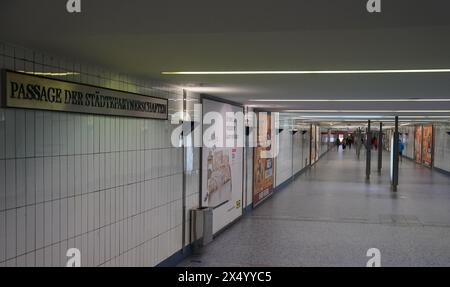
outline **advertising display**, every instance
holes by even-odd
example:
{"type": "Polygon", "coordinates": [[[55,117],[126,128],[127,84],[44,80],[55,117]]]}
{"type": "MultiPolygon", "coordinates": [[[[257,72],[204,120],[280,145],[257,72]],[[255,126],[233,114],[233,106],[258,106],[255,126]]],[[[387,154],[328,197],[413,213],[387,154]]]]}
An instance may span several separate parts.
{"type": "Polygon", "coordinates": [[[422,163],[426,166],[431,167],[432,165],[432,160],[433,140],[433,126],[431,125],[425,125],[427,126],[423,126],[423,134],[422,139],[423,137],[422,148],[422,163]]]}
{"type": "Polygon", "coordinates": [[[213,233],[215,233],[243,214],[241,205],[243,190],[243,147],[237,147],[236,144],[237,133],[238,129],[244,130],[243,122],[239,123],[233,115],[237,112],[243,112],[242,108],[237,106],[203,98],[203,119],[207,113],[216,115],[221,117],[222,121],[213,121],[209,124],[204,122],[203,129],[203,134],[208,134],[213,145],[209,147],[203,146],[202,151],[202,183],[201,203],[202,207],[209,207],[213,208],[213,233]],[[230,141],[235,143],[232,147],[225,143],[230,141]],[[215,134],[221,131],[222,135],[215,134]]]}
{"type": "Polygon", "coordinates": [[[416,126],[415,129],[415,149],[414,147],[415,153],[415,161],[418,163],[422,163],[422,126],[416,126]]]}
{"type": "Polygon", "coordinates": [[[391,139],[393,136],[393,131],[391,130],[385,130],[384,133],[383,138],[384,148],[388,151],[390,152],[392,150],[391,146],[392,147],[391,139]]]}
{"type": "Polygon", "coordinates": [[[257,133],[258,143],[254,150],[254,177],[253,206],[257,205],[267,198],[273,193],[274,177],[274,158],[267,158],[261,157],[261,152],[271,150],[272,141],[271,137],[272,127],[272,118],[270,114],[265,117],[261,117],[257,114],[258,129],[257,133]]]}

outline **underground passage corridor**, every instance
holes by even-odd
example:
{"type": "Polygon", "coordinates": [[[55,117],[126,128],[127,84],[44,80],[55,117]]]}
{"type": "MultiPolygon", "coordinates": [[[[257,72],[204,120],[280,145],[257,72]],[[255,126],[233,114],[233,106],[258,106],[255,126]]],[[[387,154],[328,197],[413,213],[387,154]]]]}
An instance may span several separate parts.
{"type": "MultiPolygon", "coordinates": [[[[450,242],[442,239],[450,237],[450,177],[426,168],[406,159],[400,163],[399,186],[398,192],[393,193],[390,188],[388,154],[383,157],[385,167],[380,175],[376,170],[376,160],[372,161],[372,170],[370,182],[365,181],[365,155],[361,153],[361,160],[357,160],[354,150],[338,151],[333,149],[323,156],[317,163],[275,194],[237,223],[219,235],[212,243],[182,262],[180,266],[363,266],[367,263],[366,251],[370,248],[380,249],[383,266],[448,266],[450,262],[450,242]]],[[[377,156],[372,153],[372,159],[377,156]]]]}
{"type": "MultiPolygon", "coordinates": [[[[450,267],[450,1],[434,0],[214,0],[0,0],[0,271],[15,267],[141,267],[145,280],[161,277],[166,286],[228,286],[212,275],[223,269],[207,267],[234,267],[239,277],[243,286],[285,286],[276,280],[284,277],[300,283],[296,268],[285,268],[292,274],[284,276],[284,267],[450,267]]],[[[116,276],[128,279],[136,276],[116,276]]]]}

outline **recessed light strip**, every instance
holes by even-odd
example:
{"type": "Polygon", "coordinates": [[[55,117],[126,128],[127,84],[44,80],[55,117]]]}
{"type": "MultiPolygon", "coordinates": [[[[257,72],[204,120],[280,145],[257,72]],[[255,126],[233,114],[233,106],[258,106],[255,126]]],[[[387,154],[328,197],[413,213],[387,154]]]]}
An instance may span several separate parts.
{"type": "Polygon", "coordinates": [[[261,99],[249,100],[249,102],[450,102],[450,98],[440,99],[427,99],[422,98],[418,99],[261,99]]]}
{"type": "MultiPolygon", "coordinates": [[[[372,120],[374,119],[368,118],[365,120],[359,119],[355,119],[343,118],[345,119],[337,118],[293,118],[293,120],[300,121],[324,121],[345,122],[357,122],[362,123],[367,122],[368,119],[372,120]]],[[[399,119],[400,122],[449,122],[450,119],[399,119]]],[[[376,120],[373,121],[377,122],[393,122],[396,120],[390,119],[380,119],[376,120]]]]}
{"type": "MultiPolygon", "coordinates": [[[[366,118],[375,119],[390,119],[393,117],[391,116],[376,116],[366,115],[362,116],[356,115],[342,116],[338,116],[332,115],[334,116],[324,115],[310,115],[306,116],[296,116],[292,117],[295,119],[312,118],[330,118],[332,119],[337,118],[341,119],[341,118],[362,119],[368,119],[366,118]]],[[[450,116],[403,116],[405,117],[401,117],[401,119],[450,119],[450,116]]]]}
{"type": "Polygon", "coordinates": [[[59,76],[63,77],[64,76],[78,75],[81,73],[75,72],[36,72],[24,71],[20,70],[17,72],[23,73],[40,76],[59,76]]]}
{"type": "Polygon", "coordinates": [[[312,113],[450,113],[450,110],[284,110],[281,112],[293,112],[312,113]]]}
{"type": "Polygon", "coordinates": [[[383,69],[381,70],[342,70],[316,71],[312,70],[286,71],[166,71],[160,73],[166,75],[267,75],[290,74],[386,74],[409,73],[449,73],[450,69],[383,69]]]}

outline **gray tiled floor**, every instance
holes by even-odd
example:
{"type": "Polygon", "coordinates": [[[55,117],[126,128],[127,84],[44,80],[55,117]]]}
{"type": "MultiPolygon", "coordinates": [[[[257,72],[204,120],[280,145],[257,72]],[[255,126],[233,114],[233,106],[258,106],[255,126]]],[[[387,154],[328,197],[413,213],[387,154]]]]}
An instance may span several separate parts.
{"type": "MultiPolygon", "coordinates": [[[[385,156],[385,167],[381,175],[373,171],[370,183],[365,182],[365,156],[361,156],[361,161],[356,160],[354,152],[346,150],[345,153],[332,151],[326,155],[312,168],[303,174],[288,186],[220,235],[197,255],[193,255],[182,262],[179,266],[365,266],[367,260],[366,251],[373,247],[380,249],[382,266],[450,266],[450,177],[417,165],[405,159],[401,164],[399,191],[395,194],[390,191],[388,158],[385,156]]],[[[373,155],[373,170],[376,170],[376,155],[373,155]]]]}

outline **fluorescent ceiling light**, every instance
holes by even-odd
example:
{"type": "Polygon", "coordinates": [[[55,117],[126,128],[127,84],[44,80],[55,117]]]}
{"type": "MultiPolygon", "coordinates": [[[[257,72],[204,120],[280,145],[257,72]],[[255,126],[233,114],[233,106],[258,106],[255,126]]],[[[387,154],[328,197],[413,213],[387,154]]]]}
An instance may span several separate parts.
{"type": "MultiPolygon", "coordinates": [[[[392,119],[392,116],[378,116],[364,115],[366,116],[360,115],[350,115],[348,116],[338,116],[338,118],[342,118],[361,119],[392,119]]],[[[405,116],[400,119],[450,119],[450,116],[405,116]]],[[[318,116],[313,115],[310,115],[306,116],[296,116],[293,118],[300,118],[298,119],[309,118],[337,118],[337,116],[331,115],[330,116],[324,115],[316,115],[318,116]]]]}
{"type": "MultiPolygon", "coordinates": [[[[337,118],[329,119],[331,118],[326,118],[320,119],[322,118],[306,119],[308,118],[299,119],[293,119],[293,120],[298,121],[310,121],[319,122],[317,121],[324,122],[331,121],[339,123],[340,122],[346,122],[359,123],[367,125],[367,121],[362,121],[359,119],[341,119],[337,118]]],[[[414,122],[449,122],[449,120],[439,119],[427,119],[429,120],[423,119],[399,119],[399,122],[403,122],[407,123],[414,122]]],[[[395,120],[389,119],[378,120],[383,123],[390,122],[395,122],[395,120]]]]}
{"type": "Polygon", "coordinates": [[[422,99],[262,99],[248,100],[251,102],[450,102],[450,98],[444,99],[426,99],[420,98],[422,99]]]}
{"type": "MultiPolygon", "coordinates": [[[[339,118],[342,118],[347,119],[345,118],[354,119],[368,119],[368,118],[372,119],[376,118],[377,119],[385,118],[382,116],[339,116],[339,118]]],[[[308,118],[336,118],[336,116],[297,116],[299,117],[294,117],[299,119],[308,118]]]]}
{"type": "Polygon", "coordinates": [[[200,102],[200,100],[198,99],[168,99],[168,101],[180,102],[184,101],[189,102],[200,102]]]}
{"type": "Polygon", "coordinates": [[[283,71],[169,71],[161,72],[161,74],[166,75],[266,75],[289,74],[386,74],[409,73],[449,73],[450,69],[384,69],[382,70],[325,70],[319,71],[315,70],[283,71]]]}
{"type": "Polygon", "coordinates": [[[284,110],[281,112],[293,112],[312,113],[450,113],[450,110],[284,110]]]}
{"type": "Polygon", "coordinates": [[[19,70],[18,72],[22,73],[35,75],[42,76],[65,76],[74,75],[78,75],[81,73],[75,72],[37,72],[23,71],[19,70]]]}
{"type": "Polygon", "coordinates": [[[219,94],[223,93],[230,94],[245,94],[249,93],[254,92],[254,90],[250,88],[246,88],[237,86],[209,86],[205,85],[197,86],[193,85],[190,85],[186,86],[177,86],[180,88],[188,92],[197,93],[210,93],[219,94]]]}

